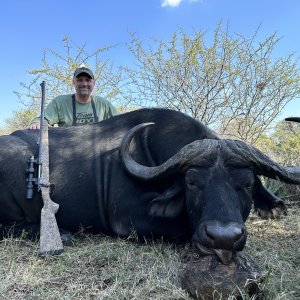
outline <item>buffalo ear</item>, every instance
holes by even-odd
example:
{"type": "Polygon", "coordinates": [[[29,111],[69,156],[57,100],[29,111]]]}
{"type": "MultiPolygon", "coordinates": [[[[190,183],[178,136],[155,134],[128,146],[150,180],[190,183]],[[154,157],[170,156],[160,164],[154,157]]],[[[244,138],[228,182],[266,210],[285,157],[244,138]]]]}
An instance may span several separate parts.
{"type": "Polygon", "coordinates": [[[287,210],[283,200],[282,200],[275,195],[270,191],[265,188],[258,177],[256,176],[253,189],[253,193],[254,207],[255,211],[261,218],[266,219],[277,219],[281,217],[282,215],[286,215],[286,210],[287,210]]]}
{"type": "Polygon", "coordinates": [[[153,217],[164,217],[173,218],[177,216],[182,212],[184,205],[184,195],[180,186],[176,184],[174,184],[157,197],[151,201],[149,209],[149,215],[153,217]]]}

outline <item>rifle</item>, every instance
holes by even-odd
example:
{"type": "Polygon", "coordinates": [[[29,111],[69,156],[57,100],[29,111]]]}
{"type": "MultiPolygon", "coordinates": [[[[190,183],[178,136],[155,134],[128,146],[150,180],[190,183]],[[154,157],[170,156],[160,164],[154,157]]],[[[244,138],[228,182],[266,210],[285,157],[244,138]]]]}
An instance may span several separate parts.
{"type": "Polygon", "coordinates": [[[42,256],[56,255],[61,254],[64,250],[55,216],[55,215],[59,208],[59,205],[51,200],[50,195],[49,170],[49,152],[48,129],[48,124],[44,117],[45,89],[45,80],[40,84],[42,92],[41,115],[40,122],[40,126],[38,143],[39,147],[39,153],[37,163],[38,170],[36,182],[37,180],[38,191],[41,191],[41,193],[44,205],[41,211],[40,242],[40,248],[39,255],[42,256]]]}

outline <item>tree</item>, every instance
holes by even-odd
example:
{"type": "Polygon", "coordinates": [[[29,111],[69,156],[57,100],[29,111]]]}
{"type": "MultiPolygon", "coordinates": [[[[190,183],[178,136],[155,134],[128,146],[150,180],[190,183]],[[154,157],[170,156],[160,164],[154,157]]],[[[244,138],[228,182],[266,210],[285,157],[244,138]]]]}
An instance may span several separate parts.
{"type": "Polygon", "coordinates": [[[219,132],[254,144],[259,136],[267,130],[271,123],[280,113],[282,109],[290,100],[299,95],[300,89],[300,80],[299,71],[296,65],[296,60],[292,54],[276,59],[272,56],[274,48],[280,40],[275,33],[261,41],[257,41],[258,30],[249,38],[237,34],[232,35],[219,24],[215,31],[210,44],[205,42],[206,32],[198,31],[191,36],[180,30],[174,33],[169,42],[154,40],[154,46],[146,49],[134,34],[131,34],[131,42],[128,47],[137,62],[136,67],[126,69],[131,80],[132,101],[141,106],[155,106],[171,108],[184,112],[211,126],[219,132]]]}
{"type": "MultiPolygon", "coordinates": [[[[260,149],[274,159],[284,165],[296,165],[300,166],[300,124],[292,122],[284,122],[284,121],[277,124],[273,132],[272,132],[267,136],[262,136],[257,140],[257,145],[260,149]]],[[[279,196],[288,200],[292,202],[300,204],[299,198],[300,192],[300,187],[296,185],[291,185],[285,184],[275,180],[269,179],[264,178],[264,183],[267,188],[271,190],[279,196]]]]}
{"type": "Polygon", "coordinates": [[[262,137],[258,140],[257,145],[261,150],[267,153],[277,161],[285,165],[300,165],[300,124],[292,122],[287,122],[283,121],[278,123],[275,127],[275,129],[272,133],[267,136],[262,137]]]}
{"type": "Polygon", "coordinates": [[[11,117],[5,120],[5,126],[2,128],[0,128],[0,135],[9,134],[14,131],[17,130],[27,128],[29,124],[30,124],[32,120],[37,114],[36,110],[34,109],[30,109],[25,108],[14,111],[11,117]]]}
{"type": "Polygon", "coordinates": [[[3,135],[5,135],[9,133],[7,132],[6,131],[4,128],[0,128],[0,136],[3,135]]]}
{"type": "Polygon", "coordinates": [[[52,49],[45,49],[43,55],[41,68],[26,71],[34,77],[29,83],[21,83],[23,90],[14,92],[25,106],[30,109],[39,110],[36,106],[40,106],[41,92],[39,84],[44,80],[47,82],[46,102],[60,94],[65,94],[74,92],[72,82],[74,70],[82,64],[93,69],[97,81],[94,89],[94,93],[121,104],[125,101],[126,105],[126,95],[122,94],[123,91],[122,86],[126,81],[120,68],[117,67],[105,56],[113,46],[99,48],[92,52],[87,52],[86,45],[78,46],[71,41],[67,35],[63,40],[64,52],[60,53],[52,49]]]}

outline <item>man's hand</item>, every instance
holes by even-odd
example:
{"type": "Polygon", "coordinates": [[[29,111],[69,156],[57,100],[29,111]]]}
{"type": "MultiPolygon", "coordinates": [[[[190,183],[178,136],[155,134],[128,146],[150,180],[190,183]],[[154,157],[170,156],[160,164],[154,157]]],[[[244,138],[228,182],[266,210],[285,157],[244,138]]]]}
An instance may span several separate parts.
{"type": "Polygon", "coordinates": [[[34,130],[39,130],[40,128],[40,123],[33,123],[29,125],[27,129],[34,130]]]}
{"type": "MultiPolygon", "coordinates": [[[[27,129],[32,130],[39,130],[40,128],[40,124],[38,121],[37,123],[33,123],[29,125],[27,129]]],[[[48,122],[47,121],[48,128],[50,126],[48,122]]]]}

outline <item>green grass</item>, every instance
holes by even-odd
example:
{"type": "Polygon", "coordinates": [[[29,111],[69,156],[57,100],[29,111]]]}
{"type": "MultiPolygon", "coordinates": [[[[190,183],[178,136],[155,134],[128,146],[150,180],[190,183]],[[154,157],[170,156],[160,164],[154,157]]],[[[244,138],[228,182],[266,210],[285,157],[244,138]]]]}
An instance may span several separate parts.
{"type": "MultiPolygon", "coordinates": [[[[135,299],[139,300],[160,299],[184,300],[192,299],[180,286],[180,276],[190,256],[194,255],[193,250],[189,245],[181,246],[176,246],[161,242],[157,242],[142,244],[136,242],[134,237],[124,240],[100,236],[91,236],[80,233],[75,237],[75,247],[65,247],[65,251],[61,256],[42,258],[38,257],[39,242],[30,241],[25,238],[9,238],[2,241],[0,245],[0,299],[103,299],[108,300],[135,299]]],[[[262,220],[252,215],[247,222],[249,234],[246,250],[264,271],[266,275],[264,286],[266,300],[292,300],[300,298],[300,221],[299,210],[292,210],[289,215],[278,221],[262,220]]]]}

